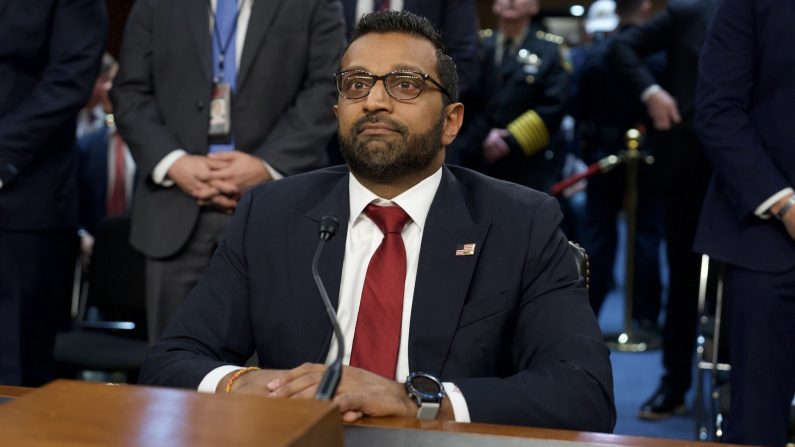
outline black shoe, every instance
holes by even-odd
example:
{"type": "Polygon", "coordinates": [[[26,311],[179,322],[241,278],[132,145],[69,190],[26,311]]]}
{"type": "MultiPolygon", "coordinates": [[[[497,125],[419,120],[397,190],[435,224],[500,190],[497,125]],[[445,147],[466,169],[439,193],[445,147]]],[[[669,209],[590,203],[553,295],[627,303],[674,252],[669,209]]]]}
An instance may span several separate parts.
{"type": "Polygon", "coordinates": [[[663,382],[657,390],[647,401],[642,404],[639,414],[639,418],[649,420],[658,420],[665,419],[675,414],[681,414],[685,412],[686,408],[684,401],[684,393],[675,391],[669,384],[663,382]]]}

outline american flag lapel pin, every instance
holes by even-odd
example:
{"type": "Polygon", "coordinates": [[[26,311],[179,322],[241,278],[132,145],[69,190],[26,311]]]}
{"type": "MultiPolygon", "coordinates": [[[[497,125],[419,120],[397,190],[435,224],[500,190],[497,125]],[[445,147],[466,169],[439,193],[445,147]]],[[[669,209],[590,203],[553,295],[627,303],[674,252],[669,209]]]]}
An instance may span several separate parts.
{"type": "Polygon", "coordinates": [[[476,243],[468,243],[464,244],[458,244],[455,252],[455,256],[473,256],[475,253],[476,243]]]}

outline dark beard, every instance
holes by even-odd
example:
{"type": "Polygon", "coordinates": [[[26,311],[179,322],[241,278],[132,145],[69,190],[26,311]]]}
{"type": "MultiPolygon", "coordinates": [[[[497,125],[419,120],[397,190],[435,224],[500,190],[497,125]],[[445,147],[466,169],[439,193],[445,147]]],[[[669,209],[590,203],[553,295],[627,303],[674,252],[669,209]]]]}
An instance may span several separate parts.
{"type": "Polygon", "coordinates": [[[351,126],[347,135],[339,131],[339,140],[341,152],[351,171],[363,178],[381,183],[385,183],[420,171],[428,167],[442,149],[442,135],[444,124],[444,115],[440,116],[437,122],[425,133],[411,135],[405,126],[386,117],[374,115],[368,115],[361,118],[351,126]],[[385,124],[398,132],[402,138],[396,141],[386,141],[375,138],[364,140],[360,137],[360,132],[363,125],[376,122],[385,124]]]}

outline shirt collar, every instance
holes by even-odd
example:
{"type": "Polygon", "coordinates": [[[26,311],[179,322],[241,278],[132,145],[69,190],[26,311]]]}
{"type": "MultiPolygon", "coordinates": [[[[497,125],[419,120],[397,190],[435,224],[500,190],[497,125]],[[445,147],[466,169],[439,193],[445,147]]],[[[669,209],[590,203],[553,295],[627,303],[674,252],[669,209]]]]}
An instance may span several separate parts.
{"type": "Polygon", "coordinates": [[[358,181],[354,175],[349,174],[349,191],[350,209],[349,228],[363,215],[364,208],[370,203],[385,204],[395,204],[399,206],[410,216],[411,220],[419,226],[420,230],[424,230],[424,225],[432,203],[442,179],[442,168],[438,170],[411,188],[402,193],[391,200],[387,200],[379,197],[369,190],[358,181]]]}

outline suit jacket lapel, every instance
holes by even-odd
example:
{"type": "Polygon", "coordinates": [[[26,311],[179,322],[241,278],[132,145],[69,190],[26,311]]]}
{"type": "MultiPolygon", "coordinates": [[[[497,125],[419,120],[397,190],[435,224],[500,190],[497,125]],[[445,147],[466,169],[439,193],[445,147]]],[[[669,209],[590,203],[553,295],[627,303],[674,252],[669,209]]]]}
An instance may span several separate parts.
{"type": "Polygon", "coordinates": [[[414,293],[409,338],[409,366],[411,371],[423,371],[440,375],[457,327],[461,311],[467,295],[471,278],[491,224],[488,220],[478,223],[473,222],[458,183],[453,174],[445,166],[442,181],[433,202],[425,225],[414,293]],[[475,243],[474,255],[457,257],[456,250],[460,245],[475,243]]]}
{"type": "Polygon", "coordinates": [[[237,92],[241,91],[251,67],[259,52],[259,49],[268,31],[271,27],[275,15],[283,0],[253,1],[245,41],[237,75],[237,92]]]}
{"type": "Polygon", "coordinates": [[[333,306],[337,307],[347,232],[349,208],[348,177],[346,174],[316,206],[307,212],[303,210],[294,210],[290,218],[289,238],[291,247],[289,257],[291,276],[291,285],[295,316],[300,340],[295,347],[306,351],[302,358],[308,358],[315,362],[323,363],[329,349],[332,331],[322,300],[311,277],[311,264],[319,238],[319,223],[322,216],[335,215],[340,222],[339,230],[334,238],[327,243],[319,261],[319,272],[333,306]]]}
{"type": "Polygon", "coordinates": [[[210,13],[206,1],[196,0],[188,0],[182,9],[186,15],[195,44],[194,46],[197,51],[197,55],[199,59],[201,68],[208,80],[212,80],[212,55],[211,38],[209,17],[210,13]]]}

